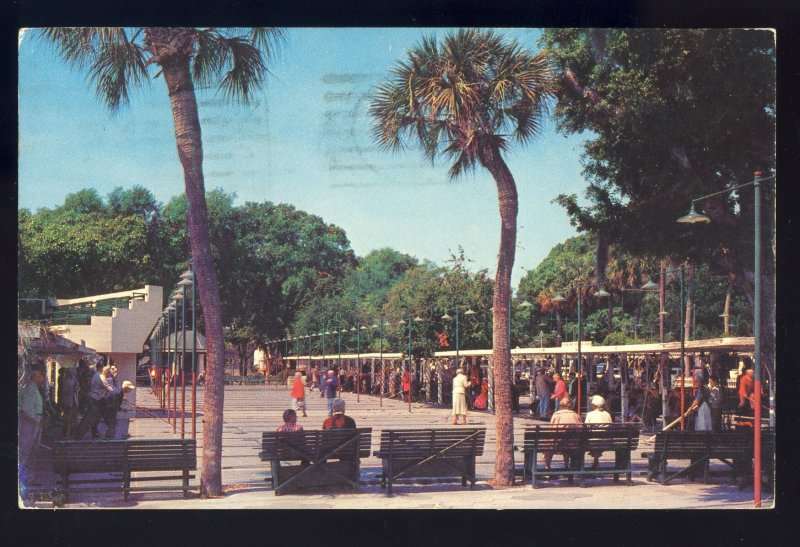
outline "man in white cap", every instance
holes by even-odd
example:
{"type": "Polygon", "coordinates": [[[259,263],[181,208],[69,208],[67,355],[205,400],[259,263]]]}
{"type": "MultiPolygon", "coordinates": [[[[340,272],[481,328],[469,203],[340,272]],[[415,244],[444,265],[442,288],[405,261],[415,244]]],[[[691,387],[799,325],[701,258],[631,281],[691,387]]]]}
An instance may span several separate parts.
{"type": "Polygon", "coordinates": [[[602,396],[598,395],[594,395],[591,400],[593,410],[587,413],[585,419],[585,424],[599,424],[612,423],[613,420],[610,414],[604,409],[606,402],[602,396]]]}
{"type": "MultiPolygon", "coordinates": [[[[613,422],[612,416],[604,409],[606,403],[604,398],[598,394],[592,397],[591,402],[593,410],[587,413],[585,419],[585,424],[609,424],[613,422]]],[[[599,465],[599,458],[602,454],[602,451],[590,451],[590,453],[594,459],[592,469],[597,469],[599,465]]]]}

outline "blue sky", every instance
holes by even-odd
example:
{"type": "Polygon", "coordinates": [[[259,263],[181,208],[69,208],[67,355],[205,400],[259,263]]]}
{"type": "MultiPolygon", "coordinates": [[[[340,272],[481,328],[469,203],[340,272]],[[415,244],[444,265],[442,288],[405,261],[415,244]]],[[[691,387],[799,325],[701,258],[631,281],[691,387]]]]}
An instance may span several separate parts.
{"type": "MultiPolygon", "coordinates": [[[[425,34],[444,35],[448,29],[288,29],[287,40],[274,60],[266,86],[251,106],[227,105],[214,90],[197,90],[204,145],[206,189],[220,188],[237,194],[237,201],[267,201],[289,203],[344,228],[358,256],[384,246],[441,264],[462,246],[473,270],[486,268],[493,276],[500,236],[495,184],[487,172],[479,170],[455,181],[447,180],[447,161],[425,162],[418,147],[395,153],[380,150],[373,144],[367,112],[370,91],[387,77],[393,64],[425,34]]],[[[182,173],[178,162],[166,89],[160,77],[132,95],[130,106],[113,115],[97,98],[82,74],[63,65],[49,47],[28,32],[21,39],[19,54],[19,206],[34,209],[59,205],[67,194],[92,186],[104,197],[116,186],[144,185],[163,203],[183,191],[182,173]]],[[[579,161],[583,137],[558,135],[549,121],[540,136],[525,147],[512,149],[506,158],[519,189],[518,244],[513,286],[545,257],[552,246],[575,234],[562,207],[550,202],[560,193],[582,193],[585,186],[579,161]]],[[[500,29],[502,33],[534,51],[540,31],[533,29],[500,29]]]]}

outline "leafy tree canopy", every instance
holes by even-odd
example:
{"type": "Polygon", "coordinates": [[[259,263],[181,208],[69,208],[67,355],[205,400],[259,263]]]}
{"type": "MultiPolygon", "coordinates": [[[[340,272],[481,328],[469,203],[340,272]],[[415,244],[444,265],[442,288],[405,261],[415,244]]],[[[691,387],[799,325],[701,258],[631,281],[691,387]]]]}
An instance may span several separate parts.
{"type": "Polygon", "coordinates": [[[740,270],[742,264],[752,264],[752,189],[741,190],[742,200],[728,194],[700,203],[714,222],[700,227],[676,226],[675,219],[687,213],[691,199],[752,180],[753,170],[768,170],[774,166],[775,96],[775,61],[774,34],[756,30],[552,29],[545,31],[542,42],[562,78],[555,113],[561,130],[568,133],[585,133],[590,136],[585,146],[584,172],[589,182],[586,194],[590,205],[579,207],[576,196],[561,195],[558,199],[579,229],[604,233],[611,241],[639,255],[713,260],[724,273],[740,270]]]}

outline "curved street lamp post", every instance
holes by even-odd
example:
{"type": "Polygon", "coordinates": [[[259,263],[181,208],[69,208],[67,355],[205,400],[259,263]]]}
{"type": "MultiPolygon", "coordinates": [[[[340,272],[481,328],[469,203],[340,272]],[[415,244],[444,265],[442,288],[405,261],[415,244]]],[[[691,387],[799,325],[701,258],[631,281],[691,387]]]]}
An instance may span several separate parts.
{"type": "MultiPolygon", "coordinates": [[[[761,299],[762,295],[761,278],[761,182],[775,179],[775,174],[763,177],[761,171],[755,171],[753,181],[733,187],[698,198],[692,199],[690,213],[676,220],[681,223],[710,222],[710,218],[695,211],[695,203],[717,195],[728,194],[735,190],[752,185],[754,189],[754,340],[754,425],[754,507],[761,507],[761,350],[760,346],[761,336],[761,299]]],[[[770,403],[769,407],[770,419],[770,426],[774,428],[774,382],[770,380],[770,403]]]]}

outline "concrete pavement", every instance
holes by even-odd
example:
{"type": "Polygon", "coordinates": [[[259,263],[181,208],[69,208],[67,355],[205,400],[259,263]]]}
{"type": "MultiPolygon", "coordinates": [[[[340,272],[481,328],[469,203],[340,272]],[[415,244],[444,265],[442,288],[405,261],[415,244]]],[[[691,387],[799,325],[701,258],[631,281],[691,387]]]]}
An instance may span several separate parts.
{"type": "MultiPolygon", "coordinates": [[[[471,491],[458,483],[440,484],[399,483],[389,498],[377,483],[381,461],[373,456],[362,460],[362,486],[359,494],[348,491],[275,496],[267,480],[270,476],[269,464],[258,459],[262,431],[273,430],[282,423],[281,413],[291,405],[288,388],[274,386],[226,386],[223,434],[223,481],[227,493],[220,499],[183,498],[180,493],[133,493],[127,502],[118,494],[83,494],[70,497],[69,508],[226,509],[260,508],[335,509],[432,509],[436,508],[559,509],[572,508],[621,509],[752,508],[752,488],[738,489],[725,474],[716,474],[709,485],[680,480],[665,486],[647,482],[643,474],[635,475],[632,487],[613,483],[611,478],[586,479],[587,487],[569,486],[565,480],[544,481],[536,490],[529,485],[494,490],[486,481],[492,477],[495,446],[494,415],[484,412],[470,413],[471,426],[486,427],[486,447],[477,462],[478,485],[471,491]]],[[[373,427],[373,451],[382,428],[413,428],[451,427],[449,410],[413,403],[410,411],[406,402],[384,399],[382,405],[376,397],[342,393],[347,405],[346,414],[353,417],[360,427],[373,427]]],[[[180,414],[175,429],[166,419],[155,398],[146,387],[140,387],[136,398],[140,409],[129,427],[133,438],[166,438],[180,435],[180,414]]],[[[318,429],[327,415],[325,400],[315,391],[307,394],[308,417],[297,420],[306,429],[318,429]]],[[[202,443],[202,387],[198,392],[197,442],[199,461],[202,443]]],[[[536,422],[526,417],[515,417],[515,442],[521,442],[524,426],[536,422]]],[[[646,468],[641,447],[633,454],[634,468],[641,472],[646,468]]],[[[188,389],[184,435],[191,437],[190,405],[188,389]]],[[[712,471],[724,471],[723,463],[712,465],[712,471]]],[[[766,508],[774,506],[769,497],[762,505],[766,508]]],[[[41,507],[50,507],[49,503],[36,503],[41,507]]],[[[524,397],[520,406],[527,408],[524,397]]]]}

